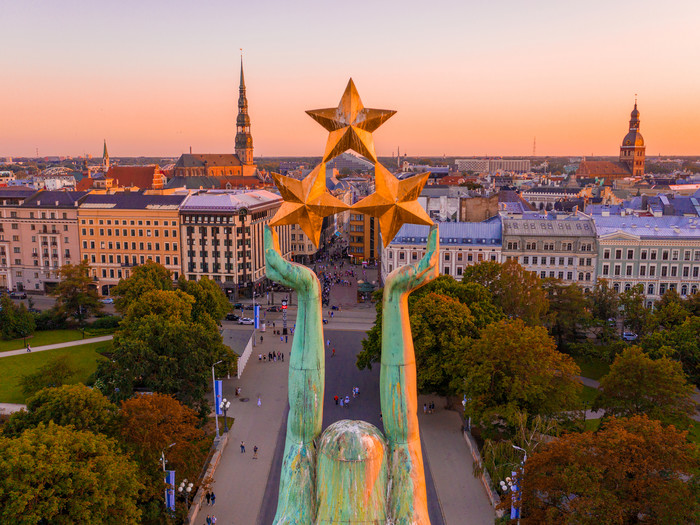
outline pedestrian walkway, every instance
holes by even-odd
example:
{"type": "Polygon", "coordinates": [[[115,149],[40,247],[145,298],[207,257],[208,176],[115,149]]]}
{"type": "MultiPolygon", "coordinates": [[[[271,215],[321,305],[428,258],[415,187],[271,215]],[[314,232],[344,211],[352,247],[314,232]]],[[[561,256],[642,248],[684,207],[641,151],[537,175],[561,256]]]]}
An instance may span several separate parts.
{"type": "MultiPolygon", "coordinates": [[[[94,343],[108,341],[112,340],[114,336],[112,335],[106,335],[108,336],[103,336],[77,340],[62,343],[40,346],[31,348],[32,353],[52,350],[57,349],[94,343]]],[[[26,348],[9,351],[0,353],[0,358],[8,357],[10,356],[26,354],[27,352],[26,348]]]]}
{"type": "Polygon", "coordinates": [[[22,404],[4,403],[0,403],[0,414],[11,414],[19,411],[23,409],[26,409],[26,405],[22,404]]]}

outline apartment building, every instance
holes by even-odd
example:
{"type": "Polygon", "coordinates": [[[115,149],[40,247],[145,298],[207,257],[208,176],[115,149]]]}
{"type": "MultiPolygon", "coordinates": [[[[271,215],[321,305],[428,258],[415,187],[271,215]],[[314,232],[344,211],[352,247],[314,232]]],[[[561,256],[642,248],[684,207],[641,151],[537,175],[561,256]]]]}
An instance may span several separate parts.
{"type": "Polygon", "coordinates": [[[87,195],[78,208],[79,232],[81,257],[90,261],[92,275],[100,295],[108,295],[110,289],[118,283],[120,279],[129,277],[131,268],[152,260],[172,271],[175,280],[181,273],[179,207],[187,195],[151,195],[141,192],[126,192],[107,195],[87,195]]]}
{"type": "Polygon", "coordinates": [[[371,216],[359,213],[354,213],[351,211],[346,226],[348,230],[348,255],[356,262],[373,262],[380,259],[382,251],[382,242],[380,236],[380,229],[378,220],[371,216]]]}

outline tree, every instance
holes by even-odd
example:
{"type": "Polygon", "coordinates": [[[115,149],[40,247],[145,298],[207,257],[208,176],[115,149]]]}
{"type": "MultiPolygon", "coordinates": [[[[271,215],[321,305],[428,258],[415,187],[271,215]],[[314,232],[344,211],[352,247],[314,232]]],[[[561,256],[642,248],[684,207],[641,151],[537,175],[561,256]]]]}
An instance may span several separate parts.
{"type": "Polygon", "coordinates": [[[206,277],[204,277],[198,281],[188,281],[182,275],[178,282],[179,289],[192,296],[195,300],[192,311],[192,319],[199,322],[206,314],[218,323],[231,309],[231,305],[219,286],[216,282],[206,277]]]}
{"type": "Polygon", "coordinates": [[[489,428],[495,417],[511,421],[517,412],[524,411],[531,415],[552,415],[575,408],[578,403],[578,393],[581,387],[580,383],[576,378],[581,371],[571,357],[557,351],[554,342],[544,327],[529,327],[520,319],[498,321],[481,330],[481,338],[472,340],[467,346],[464,360],[465,372],[464,390],[468,399],[467,413],[485,428],[489,428]]]}
{"type": "Polygon", "coordinates": [[[77,430],[86,430],[95,433],[111,434],[114,428],[117,409],[99,390],[89,388],[80,384],[42,389],[27,400],[27,409],[13,414],[8,422],[3,428],[3,432],[7,435],[20,435],[25,429],[35,427],[42,422],[47,424],[51,421],[59,425],[66,426],[70,425],[77,430]]]}
{"type": "Polygon", "coordinates": [[[555,337],[560,348],[566,343],[576,342],[578,333],[578,327],[587,323],[589,315],[587,309],[587,302],[582,289],[576,284],[566,285],[557,279],[545,279],[544,285],[549,305],[549,313],[547,317],[547,324],[551,333],[555,337]]]}
{"type": "Polygon", "coordinates": [[[623,310],[624,320],[624,326],[630,329],[634,332],[641,335],[649,316],[649,311],[645,306],[646,297],[644,293],[644,284],[639,284],[627,290],[626,290],[619,296],[620,304],[623,310]]]}
{"type": "Polygon", "coordinates": [[[542,320],[548,309],[548,301],[540,279],[535,273],[525,270],[513,259],[509,259],[505,263],[485,262],[466,268],[463,275],[463,282],[474,282],[480,284],[491,291],[494,304],[500,307],[505,315],[514,318],[520,318],[527,324],[533,326],[541,324],[542,320]]]}
{"type": "Polygon", "coordinates": [[[680,363],[666,357],[653,360],[638,347],[629,347],[616,357],[608,374],[600,380],[600,392],[593,405],[593,410],[605,409],[606,415],[622,417],[645,414],[666,424],[671,423],[686,429],[691,423],[689,416],[695,412],[695,404],[690,397],[694,390],[687,380],[680,363]]]}
{"type": "Polygon", "coordinates": [[[51,293],[56,299],[56,307],[59,313],[65,317],[71,317],[77,321],[80,326],[84,326],[86,319],[102,310],[102,304],[98,299],[98,295],[90,275],[90,268],[88,259],[84,259],[77,265],[67,264],[61,267],[59,271],[59,282],[51,293]]]}
{"type": "Polygon", "coordinates": [[[523,523],[580,525],[649,523],[673,525],[695,523],[700,519],[700,501],[696,476],[699,466],[697,447],[686,441],[686,434],[640,415],[629,419],[612,419],[604,423],[601,431],[568,434],[539,448],[527,461],[523,486],[523,523]]]}
{"type": "Polygon", "coordinates": [[[679,296],[673,290],[669,290],[662,296],[661,300],[656,303],[654,312],[648,318],[643,330],[648,333],[664,329],[669,330],[684,323],[686,319],[690,316],[690,312],[685,308],[685,304],[681,301],[679,296]]]}
{"type": "Polygon", "coordinates": [[[0,299],[0,338],[8,340],[27,336],[34,332],[36,326],[34,317],[27,309],[23,303],[16,304],[6,295],[0,299]]]}
{"type": "Polygon", "coordinates": [[[111,359],[98,364],[96,383],[109,398],[115,401],[129,398],[137,388],[173,395],[182,403],[205,412],[207,405],[205,398],[211,365],[220,360],[224,360],[221,370],[235,366],[235,355],[223,342],[215,322],[208,316],[199,322],[192,321],[192,307],[194,300],[191,296],[179,290],[173,291],[152,290],[143,294],[129,306],[121,326],[113,341],[111,359]]]}
{"type": "Polygon", "coordinates": [[[608,281],[604,279],[599,279],[590,296],[591,305],[590,306],[593,316],[601,322],[606,323],[608,319],[616,319],[618,314],[619,300],[618,293],[610,286],[608,281]]]}
{"type": "Polygon", "coordinates": [[[77,370],[72,364],[69,355],[63,355],[52,359],[38,369],[33,373],[22,376],[20,383],[23,393],[28,396],[48,387],[56,387],[61,386],[69,382],[76,374],[77,370]]]}
{"type": "Polygon", "coordinates": [[[114,298],[115,309],[124,315],[130,304],[147,292],[155,290],[171,291],[173,288],[173,281],[171,272],[163,266],[148,259],[146,263],[135,267],[128,278],[119,281],[118,285],[111,290],[111,294],[114,298]]]}
{"type": "Polygon", "coordinates": [[[641,345],[651,356],[667,356],[680,361],[687,376],[696,386],[700,386],[700,317],[694,316],[687,318],[683,323],[668,330],[654,332],[647,335],[641,341],[641,345]]]}
{"type": "Polygon", "coordinates": [[[114,441],[104,436],[60,426],[51,422],[26,431],[16,438],[0,437],[0,522],[31,524],[39,523],[68,524],[82,523],[135,524],[140,523],[141,513],[136,504],[139,492],[143,489],[137,465],[126,456],[114,441]]]}

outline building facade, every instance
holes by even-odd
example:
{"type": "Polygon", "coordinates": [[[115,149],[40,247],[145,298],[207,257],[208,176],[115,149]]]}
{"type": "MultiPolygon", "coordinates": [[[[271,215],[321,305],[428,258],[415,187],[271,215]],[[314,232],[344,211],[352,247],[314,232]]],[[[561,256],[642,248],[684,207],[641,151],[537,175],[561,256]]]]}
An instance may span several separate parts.
{"type": "Polygon", "coordinates": [[[351,211],[346,225],[348,230],[348,256],[355,262],[375,262],[380,259],[382,251],[382,242],[380,236],[380,231],[379,222],[375,217],[351,211]]]}
{"type": "MultiPolygon", "coordinates": [[[[488,261],[501,262],[501,220],[496,217],[490,220],[478,223],[465,223],[451,222],[439,224],[440,247],[439,264],[440,274],[451,275],[456,279],[461,281],[464,269],[468,266],[488,261]]],[[[382,276],[384,280],[394,269],[419,261],[425,253],[429,226],[405,224],[384,251],[381,265],[382,276]]]]}
{"type": "Polygon", "coordinates": [[[594,286],[596,276],[597,248],[595,223],[591,217],[581,213],[569,214],[539,214],[534,211],[525,214],[511,215],[503,214],[501,218],[503,223],[503,260],[514,259],[525,269],[533,272],[542,278],[556,278],[567,284],[576,283],[589,291],[594,286]]]}
{"type": "Polygon", "coordinates": [[[519,173],[525,173],[530,171],[531,167],[531,163],[529,159],[486,159],[472,158],[470,159],[456,159],[455,164],[458,171],[466,172],[470,171],[480,173],[494,173],[498,171],[505,171],[519,173]]]}
{"type": "Polygon", "coordinates": [[[151,260],[164,266],[173,273],[173,278],[177,279],[181,273],[179,207],[187,195],[150,195],[139,192],[122,192],[114,194],[87,195],[78,208],[79,230],[81,257],[89,261],[93,279],[99,293],[104,296],[109,295],[109,290],[123,278],[128,278],[132,268],[151,260]]]}
{"type": "MultiPolygon", "coordinates": [[[[265,277],[264,240],[264,226],[268,224],[283,202],[281,197],[265,190],[247,191],[219,191],[211,190],[193,193],[187,197],[180,207],[180,214],[182,245],[183,274],[190,280],[198,280],[205,276],[217,282],[229,295],[236,294],[243,289],[259,285],[265,277]]],[[[277,227],[281,253],[287,259],[291,258],[290,225],[277,227]]]]}
{"type": "Polygon", "coordinates": [[[623,292],[638,284],[643,285],[649,307],[668,290],[674,290],[683,296],[695,293],[700,289],[700,219],[696,217],[674,216],[648,217],[611,215],[594,217],[598,234],[598,278],[608,280],[616,291],[623,292]]]}

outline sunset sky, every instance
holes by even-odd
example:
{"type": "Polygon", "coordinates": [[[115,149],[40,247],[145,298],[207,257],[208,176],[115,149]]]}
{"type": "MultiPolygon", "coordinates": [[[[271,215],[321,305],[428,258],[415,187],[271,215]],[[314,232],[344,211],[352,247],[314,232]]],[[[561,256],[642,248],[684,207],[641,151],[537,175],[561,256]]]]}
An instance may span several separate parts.
{"type": "Polygon", "coordinates": [[[353,77],[365,106],[399,111],[374,134],[378,155],[389,156],[398,148],[410,155],[531,155],[535,136],[538,155],[616,155],[637,93],[647,155],[700,155],[700,0],[590,0],[584,3],[553,0],[310,1],[228,0],[152,1],[0,0],[2,43],[0,47],[0,155],[65,155],[100,154],[104,137],[112,156],[151,155],[176,156],[183,152],[233,152],[240,52],[243,47],[255,156],[322,155],[326,134],[303,110],[336,106],[349,77],[353,77]]]}

